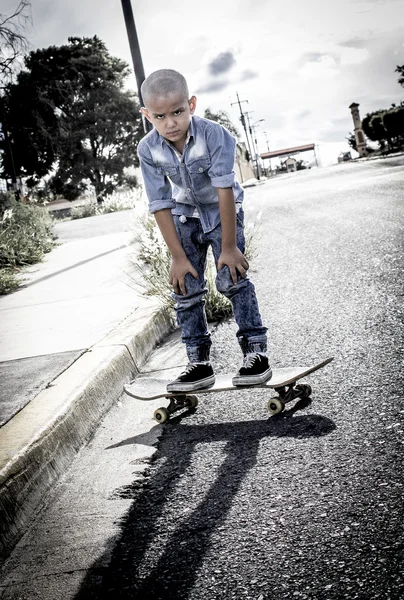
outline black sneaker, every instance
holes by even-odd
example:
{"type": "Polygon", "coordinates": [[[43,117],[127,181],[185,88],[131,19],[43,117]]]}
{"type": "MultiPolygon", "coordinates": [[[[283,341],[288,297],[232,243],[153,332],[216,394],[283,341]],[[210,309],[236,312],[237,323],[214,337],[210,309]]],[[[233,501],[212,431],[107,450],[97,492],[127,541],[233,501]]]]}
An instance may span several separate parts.
{"type": "Polygon", "coordinates": [[[170,392],[183,391],[187,392],[210,387],[215,383],[215,378],[213,369],[210,363],[190,363],[182,373],[175,380],[168,383],[167,386],[167,391],[170,392]]]}
{"type": "Polygon", "coordinates": [[[234,386],[245,386],[263,383],[271,378],[272,372],[267,356],[257,353],[246,354],[244,358],[244,363],[237,375],[233,377],[232,382],[234,386]]]}

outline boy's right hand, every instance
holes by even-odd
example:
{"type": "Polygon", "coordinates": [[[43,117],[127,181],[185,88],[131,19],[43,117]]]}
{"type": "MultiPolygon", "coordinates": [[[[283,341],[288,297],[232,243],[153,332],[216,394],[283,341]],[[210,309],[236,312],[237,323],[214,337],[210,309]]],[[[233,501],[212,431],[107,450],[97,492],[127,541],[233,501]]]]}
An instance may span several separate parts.
{"type": "Polygon", "coordinates": [[[174,292],[178,295],[186,295],[185,277],[188,272],[195,278],[193,279],[198,279],[198,273],[187,258],[183,257],[184,258],[172,258],[169,277],[169,283],[173,286],[174,292]]]}

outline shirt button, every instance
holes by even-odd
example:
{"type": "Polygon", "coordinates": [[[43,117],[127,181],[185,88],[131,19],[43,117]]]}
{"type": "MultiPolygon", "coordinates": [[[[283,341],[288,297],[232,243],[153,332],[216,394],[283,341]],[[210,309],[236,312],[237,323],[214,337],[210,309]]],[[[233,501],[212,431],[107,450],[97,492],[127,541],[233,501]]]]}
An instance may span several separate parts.
{"type": "Polygon", "coordinates": [[[185,163],[183,162],[181,162],[181,166],[184,167],[185,165],[185,163]]]}
{"type": "Polygon", "coordinates": [[[198,171],[201,172],[203,172],[203,168],[201,167],[199,167],[198,171]]]}
{"type": "Polygon", "coordinates": [[[192,191],[191,190],[190,188],[187,188],[187,191],[188,193],[192,191]]]}
{"type": "Polygon", "coordinates": [[[169,173],[168,171],[167,171],[165,171],[165,175],[167,175],[168,177],[169,173]]]}

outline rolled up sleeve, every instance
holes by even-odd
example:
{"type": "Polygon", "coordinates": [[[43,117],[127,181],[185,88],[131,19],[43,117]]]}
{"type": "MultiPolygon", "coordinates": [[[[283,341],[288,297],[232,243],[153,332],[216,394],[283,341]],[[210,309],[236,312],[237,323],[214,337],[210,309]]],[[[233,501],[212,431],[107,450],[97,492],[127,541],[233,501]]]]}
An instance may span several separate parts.
{"type": "Polygon", "coordinates": [[[146,145],[139,145],[137,150],[145,189],[149,204],[149,212],[154,213],[160,210],[174,208],[176,204],[172,197],[172,188],[168,179],[163,172],[159,172],[153,161],[149,150],[146,145]]]}
{"type": "Polygon", "coordinates": [[[232,187],[235,183],[235,178],[234,167],[236,140],[226,129],[219,125],[214,125],[207,135],[207,142],[211,161],[211,165],[208,172],[211,179],[212,186],[216,188],[225,188],[232,187]]]}

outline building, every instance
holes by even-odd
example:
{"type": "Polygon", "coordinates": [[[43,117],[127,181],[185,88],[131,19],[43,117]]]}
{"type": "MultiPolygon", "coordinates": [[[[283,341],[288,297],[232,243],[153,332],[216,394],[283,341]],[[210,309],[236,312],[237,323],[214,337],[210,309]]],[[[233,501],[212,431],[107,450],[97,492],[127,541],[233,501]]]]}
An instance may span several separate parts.
{"type": "Polygon", "coordinates": [[[296,159],[292,157],[289,157],[281,164],[285,166],[287,172],[293,172],[297,171],[297,161],[296,159]]]}
{"type": "Polygon", "coordinates": [[[234,168],[238,180],[242,183],[256,177],[252,166],[251,161],[247,160],[247,156],[248,156],[245,143],[243,142],[237,142],[236,147],[235,163],[234,168]]]}
{"type": "Polygon", "coordinates": [[[359,104],[353,102],[349,107],[351,111],[352,116],[354,125],[354,132],[356,143],[358,153],[360,157],[367,156],[368,152],[366,147],[367,145],[364,133],[362,128],[362,124],[359,113],[359,104]]]}
{"type": "Polygon", "coordinates": [[[314,143],[310,143],[312,144],[307,144],[300,146],[285,148],[279,150],[263,153],[260,155],[262,160],[276,158],[285,157],[291,158],[291,156],[303,152],[309,151],[313,151],[316,164],[318,167],[314,143]]]}

